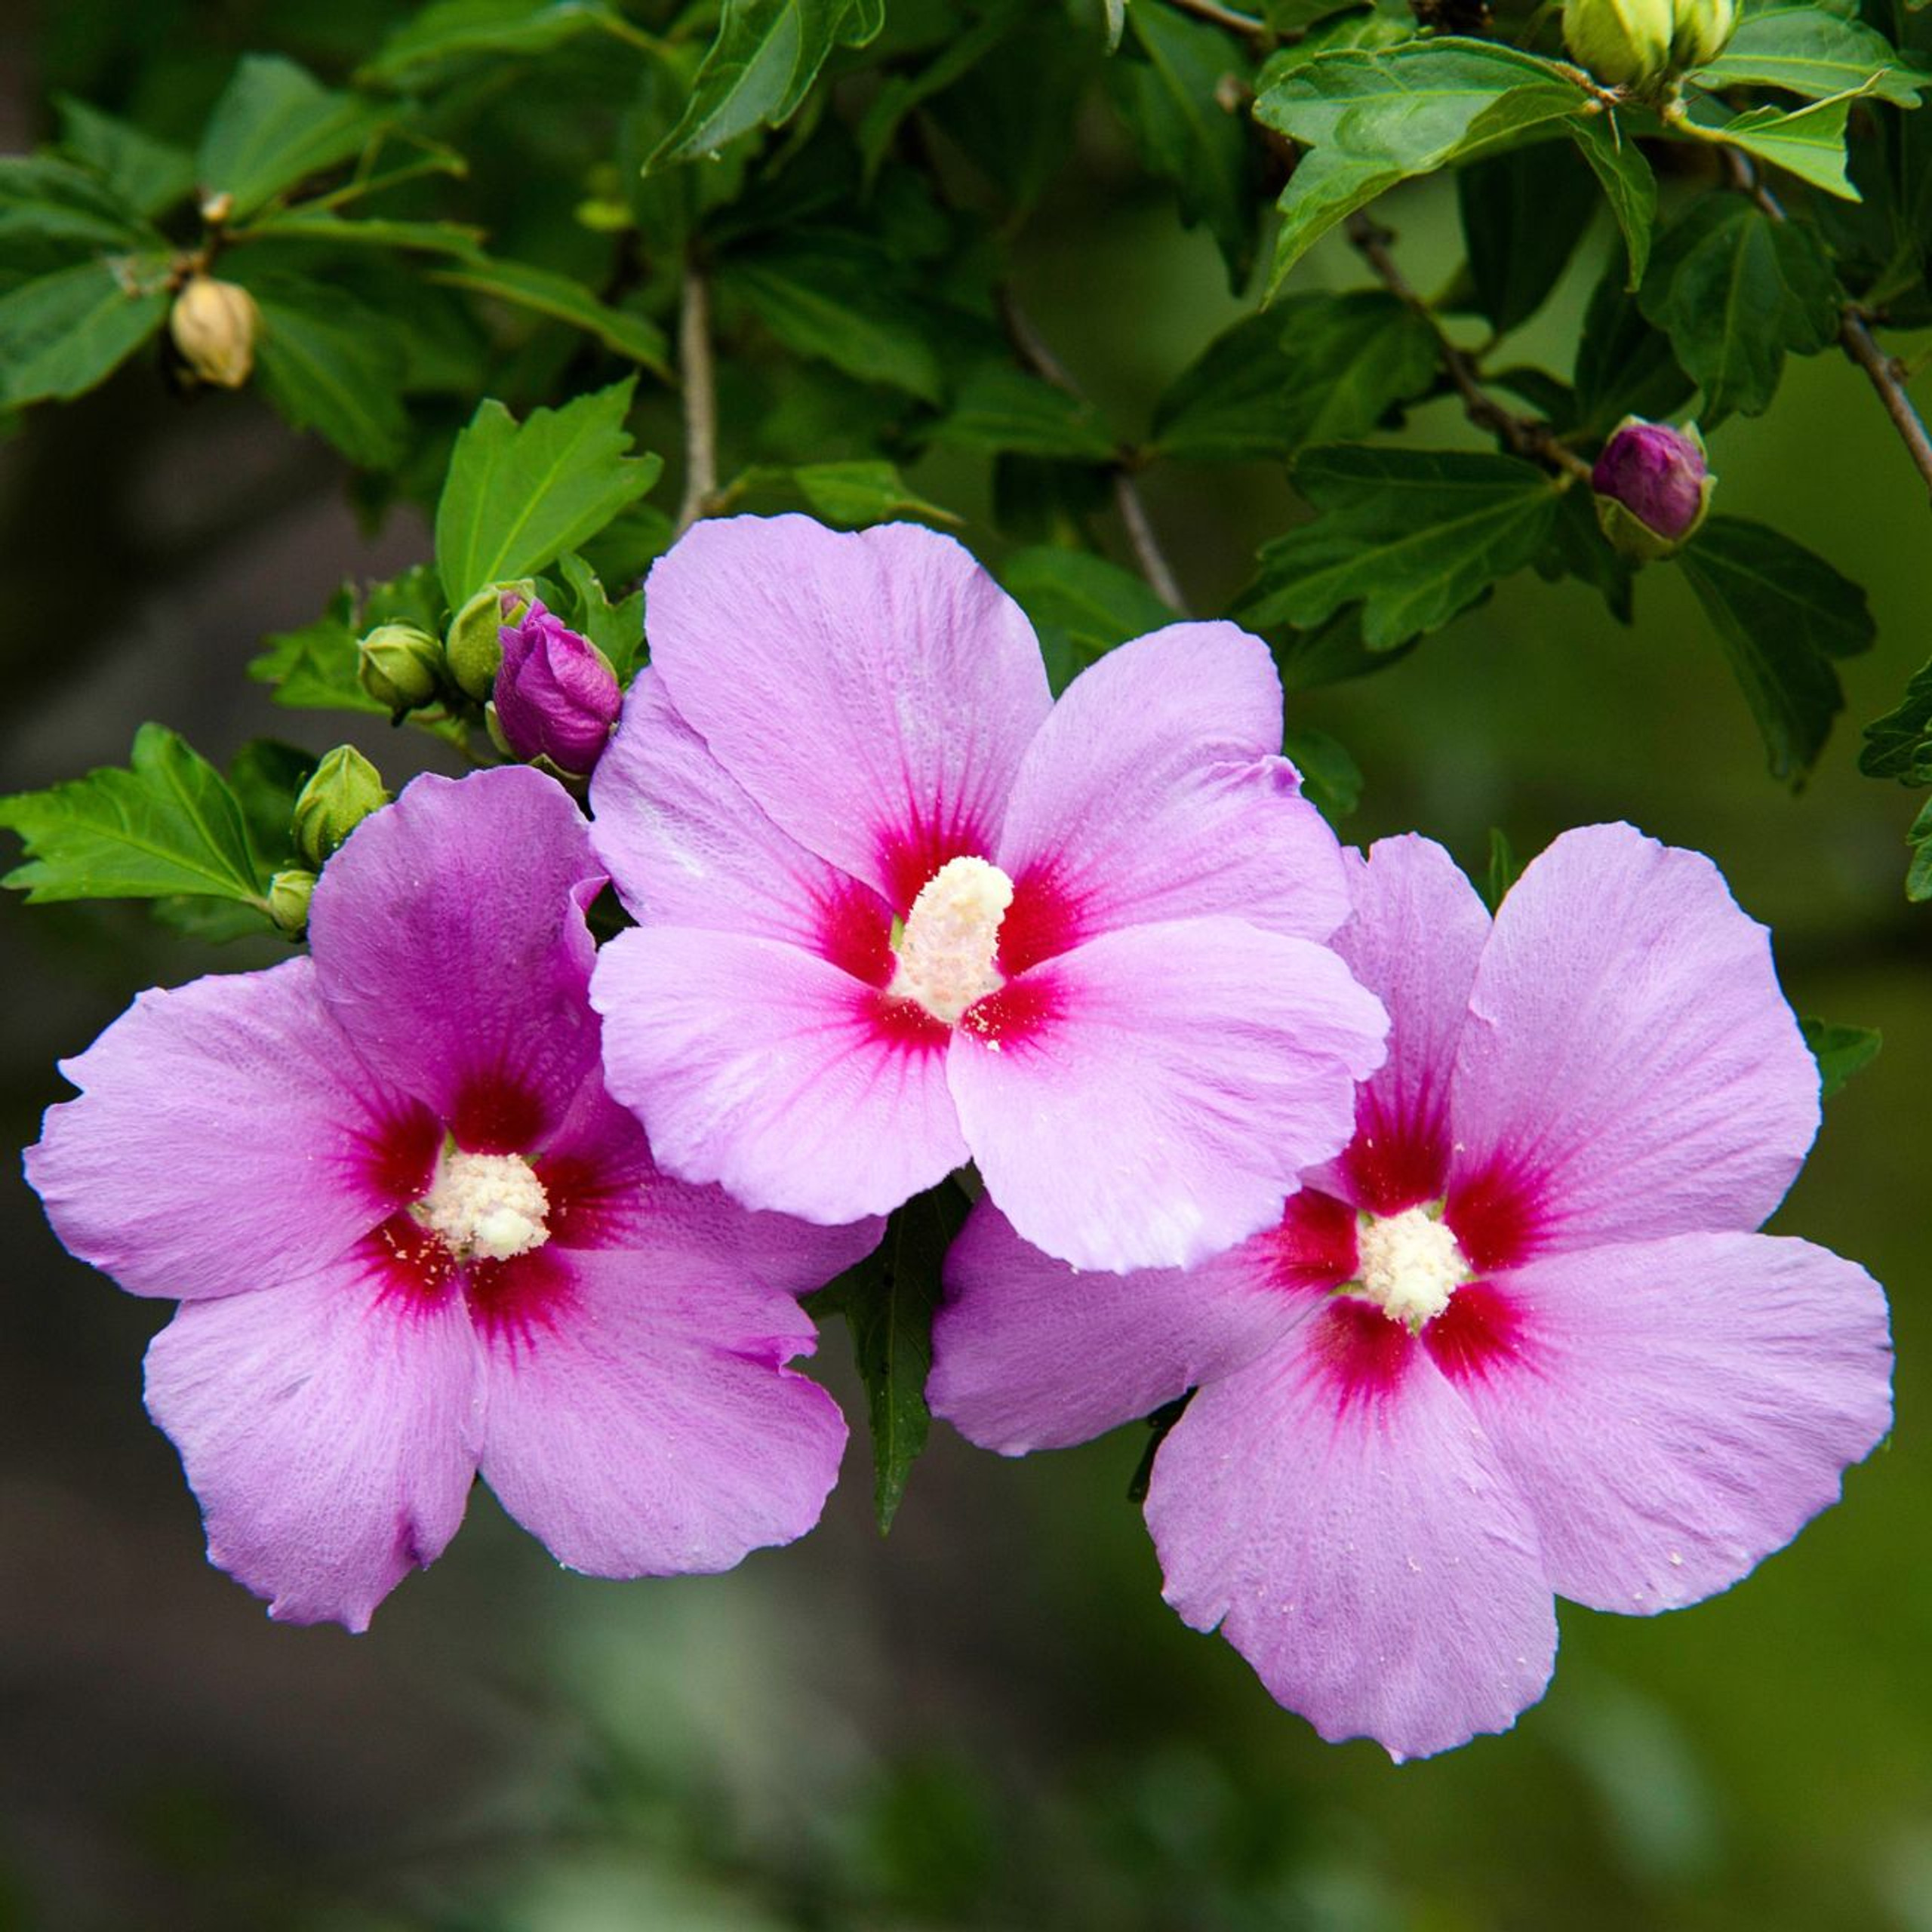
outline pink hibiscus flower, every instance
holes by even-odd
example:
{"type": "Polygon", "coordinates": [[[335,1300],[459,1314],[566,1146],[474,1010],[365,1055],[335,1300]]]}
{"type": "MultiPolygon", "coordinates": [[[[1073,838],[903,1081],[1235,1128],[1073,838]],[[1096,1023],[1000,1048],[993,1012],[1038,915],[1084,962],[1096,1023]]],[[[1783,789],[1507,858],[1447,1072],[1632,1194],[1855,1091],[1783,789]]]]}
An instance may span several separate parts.
{"type": "Polygon", "coordinates": [[[881,1232],[877,1221],[833,1231],[761,1214],[660,1175],[636,1121],[602,1091],[584,908],[601,883],[580,815],[554,781],[524,769],[422,779],[359,827],[325,870],[312,905],[312,958],[144,995],[66,1071],[84,1097],[51,1108],[27,1170],[64,1244],[134,1293],[183,1302],[147,1354],[147,1407],[177,1446],[207,1519],[209,1556],[293,1622],[338,1620],[358,1630],[405,1573],[438,1555],[457,1529],[479,1469],[506,1509],[569,1567],[614,1577],[718,1570],[812,1527],[835,1475],[846,1432],[830,1398],[784,1364],[814,1348],[814,1329],[794,1299],[863,1254],[881,1232]]]}
{"type": "Polygon", "coordinates": [[[1177,624],[1111,652],[1052,703],[1036,641],[1019,607],[951,540],[910,525],[841,535],[794,515],[701,523],[653,569],[647,592],[653,669],[638,678],[592,784],[593,841],[640,928],[604,948],[593,982],[611,1092],[638,1112],[665,1165],[692,1180],[718,1180],[745,1203],[831,1223],[888,1210],[972,1158],[1012,1221],[1044,1249],[1094,1269],[1191,1263],[1272,1223],[1302,1171],[1337,1153],[1352,1128],[1354,1082],[1380,1063],[1386,1016],[1323,942],[1348,912],[1340,851],[1282,757],[1280,685],[1264,645],[1227,623],[1177,624]]]}
{"type": "Polygon", "coordinates": [[[1442,849],[1417,837],[1385,841],[1352,864],[1355,914],[1336,943],[1393,1016],[1390,1060],[1361,1094],[1353,1144],[1290,1204],[1279,1227],[1192,1273],[1081,1275],[1032,1250],[983,1203],[950,1254],[928,1398],[973,1440],[1010,1454],[1078,1441],[1195,1389],[1155,1460],[1146,1507],[1171,1602],[1194,1627],[1222,1629],[1277,1698],[1331,1739],[1368,1735],[1399,1758],[1436,1752],[1509,1725],[1546,1687],[1557,1643],[1552,1592],[1595,1608],[1644,1614],[1689,1604],[1732,1585],[1838,1497],[1841,1475],[1890,1426],[1890,1353],[1884,1297],[1859,1266],[1805,1242],[1755,1234],[1796,1175],[1818,1122],[1818,1075],[1776,983],[1765,931],[1741,912],[1708,860],[1608,825],[1566,833],[1525,871],[1494,921],[1442,849]]]}

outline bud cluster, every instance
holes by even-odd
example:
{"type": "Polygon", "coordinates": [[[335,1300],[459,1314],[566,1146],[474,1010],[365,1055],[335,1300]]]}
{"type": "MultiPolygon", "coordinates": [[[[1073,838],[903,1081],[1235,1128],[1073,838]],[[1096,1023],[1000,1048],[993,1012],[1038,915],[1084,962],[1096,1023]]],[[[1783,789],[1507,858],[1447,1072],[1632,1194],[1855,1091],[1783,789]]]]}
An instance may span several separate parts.
{"type": "Polygon", "coordinates": [[[1651,92],[1670,78],[1715,60],[1731,38],[1737,21],[1736,0],[1564,0],[1562,15],[1564,42],[1573,57],[1604,83],[1651,92]]]}

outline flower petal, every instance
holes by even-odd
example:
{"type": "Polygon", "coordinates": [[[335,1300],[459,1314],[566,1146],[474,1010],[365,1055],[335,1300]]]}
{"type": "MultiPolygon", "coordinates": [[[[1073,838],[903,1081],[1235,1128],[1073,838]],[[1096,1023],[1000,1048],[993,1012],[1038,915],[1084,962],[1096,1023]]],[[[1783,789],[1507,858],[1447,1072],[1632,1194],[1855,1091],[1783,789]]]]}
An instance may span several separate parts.
{"type": "Polygon", "coordinates": [[[584,996],[594,949],[583,912],[603,881],[580,814],[559,785],[531,768],[503,768],[455,780],[426,775],[412,782],[393,804],[365,820],[327,867],[313,896],[309,928],[321,996],[371,1063],[428,1103],[471,1151],[521,1153],[542,1141],[597,1065],[597,1031],[584,996]]]}
{"type": "Polygon", "coordinates": [[[902,1008],[817,956],[768,940],[678,928],[627,931],[601,949],[592,986],[592,1001],[605,1017],[605,1072],[611,1093],[642,1118],[659,1161],[686,1180],[719,1182],[743,1204],[832,1223],[885,1212],[941,1179],[968,1158],[946,1082],[944,1029],[896,1020],[902,1008]]]}
{"type": "Polygon", "coordinates": [[[1361,1304],[1339,1300],[1251,1365],[1199,1391],[1156,1457],[1146,1510],[1163,1565],[1166,1598],[1193,1628],[1220,1631],[1251,1664],[1275,1700],[1308,1718],[1325,1739],[1372,1737],[1398,1759],[1448,1749],[1478,1733],[1504,1730],[1543,1692],[1553,1665],[1556,1637],[1553,1605],[1529,1513],[1466,1406],[1403,1327],[1361,1304]]]}
{"type": "Polygon", "coordinates": [[[1752,1234],[1690,1235],[1539,1258],[1492,1284],[1512,1312],[1506,1346],[1469,1374],[1446,1364],[1537,1519],[1551,1583],[1562,1595],[1599,1609],[1646,1614],[1690,1604],[1734,1583],[1839,1497],[1841,1470],[1865,1456],[1890,1426],[1890,1355],[1883,1294],[1860,1266],[1808,1243],[1752,1234]]]}
{"type": "Polygon", "coordinates": [[[205,977],[177,990],[146,992],[83,1054],[62,1065],[84,1097],[49,1109],[40,1143],[26,1154],[26,1171],[64,1245],[136,1294],[183,1299],[232,1294],[297,1276],[336,1258],[426,1185],[439,1137],[433,1121],[400,1094],[386,1095],[317,997],[312,963],[300,958],[256,974],[205,977]]]}
{"type": "Polygon", "coordinates": [[[1051,706],[1038,644],[1023,612],[953,540],[914,525],[891,525],[854,533],[835,533],[803,516],[710,519],[698,524],[653,567],[647,587],[647,626],[652,657],[678,711],[703,738],[718,760],[780,826],[824,860],[869,885],[903,915],[921,885],[951,856],[990,853],[1021,755],[1051,706]]]}
{"type": "Polygon", "coordinates": [[[709,1257],[669,1244],[635,1251],[601,1251],[558,1255],[568,1283],[535,1332],[498,1334],[488,1348],[488,1424],[481,1472],[507,1510],[568,1567],[596,1576],[620,1577],[719,1571],[732,1567],[752,1549],[793,1540],[814,1526],[836,1475],[847,1431],[837,1405],[821,1387],[783,1366],[815,1346],[813,1325],[790,1295],[734,1277],[709,1257]]]}
{"type": "Polygon", "coordinates": [[[1215,918],[1136,927],[1109,934],[1038,967],[971,1008],[954,1036],[947,1074],[966,1137],[992,1197],[1026,1240],[1080,1268],[1112,1270],[1191,1266],[1273,1224],[1303,1171],[1337,1152],[1352,1130],[1355,1083],[1380,1063],[1386,1015],[1329,949],[1231,919],[1215,918]]]}
{"type": "Polygon", "coordinates": [[[1295,769],[1282,758],[1281,687],[1266,645],[1229,623],[1175,624],[1118,648],[1081,673],[1063,694],[1022,761],[995,858],[1016,882],[1016,903],[1002,931],[1002,959],[1013,974],[1100,934],[1137,924],[1226,914],[1294,937],[1325,939],[1347,915],[1349,903],[1338,843],[1319,814],[1300,796],[1295,769]]]}
{"type": "Polygon", "coordinates": [[[278,1282],[259,1294],[186,1304],[149,1347],[146,1395],[149,1414],[175,1442],[207,1522],[209,1560],[270,1602],[270,1615],[294,1623],[337,1620],[354,1631],[365,1629],[374,1607],[411,1569],[432,1562],[460,1525],[475,1469],[480,1364],[472,1324],[457,1294],[433,1300],[398,1294],[378,1266],[358,1254],[297,1281],[278,1282]]]}
{"type": "Polygon", "coordinates": [[[1700,854],[1665,847],[1622,824],[1567,832],[1529,866],[1503,903],[1477,972],[1451,1083],[1458,1186],[1500,1173],[1535,1202],[1534,1247],[1570,1249],[1685,1232],[1755,1228],[1777,1206],[1800,1167],[1819,1122],[1819,1076],[1775,978],[1766,931],[1740,910],[1715,866],[1700,854]]]}
{"type": "MultiPolygon", "coordinates": [[[[1272,1232],[1189,1270],[1144,1271],[1128,1275],[1078,1272],[1023,1241],[989,1198],[981,1199],[946,1258],[944,1300],[934,1319],[928,1404],[974,1443],[1011,1456],[1081,1442],[1139,1417],[1258,1355],[1287,1327],[1309,1316],[1312,1304],[1281,1279],[1280,1246],[1272,1232]]],[[[1347,1260],[1353,1260],[1353,1218],[1344,1211],[1347,1260]]],[[[1290,1201],[1290,1211],[1324,1199],[1308,1195],[1290,1201]]]]}

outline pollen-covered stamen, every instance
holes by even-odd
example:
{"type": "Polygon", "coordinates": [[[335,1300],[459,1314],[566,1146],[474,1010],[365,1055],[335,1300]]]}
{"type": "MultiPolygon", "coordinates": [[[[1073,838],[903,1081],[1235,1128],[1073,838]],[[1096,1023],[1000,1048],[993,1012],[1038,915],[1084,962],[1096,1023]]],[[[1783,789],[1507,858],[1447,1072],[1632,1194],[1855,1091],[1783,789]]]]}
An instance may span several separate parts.
{"type": "Polygon", "coordinates": [[[919,891],[894,946],[897,964],[888,992],[894,997],[911,1000],[943,1023],[954,1024],[974,1002],[1005,983],[995,963],[1001,924],[1014,895],[1012,881],[1002,871],[983,859],[961,856],[947,861],[919,891]]]}
{"type": "Polygon", "coordinates": [[[1390,1318],[1417,1331],[1446,1309],[1456,1289],[1475,1278],[1455,1235],[1435,1208],[1418,1205],[1390,1216],[1360,1215],[1357,1238],[1358,1275],[1348,1291],[1380,1307],[1390,1318]]]}
{"type": "Polygon", "coordinates": [[[452,1147],[445,1149],[430,1189],[411,1211],[420,1223],[441,1238],[456,1259],[504,1261],[542,1247],[548,1240],[549,1198],[543,1183],[527,1161],[519,1156],[472,1153],[452,1147]]]}

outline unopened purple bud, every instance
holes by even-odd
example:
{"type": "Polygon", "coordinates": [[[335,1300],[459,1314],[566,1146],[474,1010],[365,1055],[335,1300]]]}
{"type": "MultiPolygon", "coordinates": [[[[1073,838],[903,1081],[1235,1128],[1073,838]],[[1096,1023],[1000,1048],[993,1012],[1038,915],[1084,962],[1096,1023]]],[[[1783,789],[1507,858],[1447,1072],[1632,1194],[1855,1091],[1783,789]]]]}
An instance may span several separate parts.
{"type": "Polygon", "coordinates": [[[611,666],[592,645],[551,614],[540,601],[532,600],[518,624],[501,627],[502,660],[494,687],[497,721],[505,742],[515,756],[529,761],[543,758],[566,776],[586,778],[595,766],[622,707],[622,691],[611,666]]]}
{"type": "Polygon", "coordinates": [[[1634,555],[1665,555],[1691,537],[1703,518],[1715,480],[1709,473],[1704,449],[1696,432],[1630,417],[1612,435],[1592,470],[1592,481],[1606,532],[1634,555]]]}

